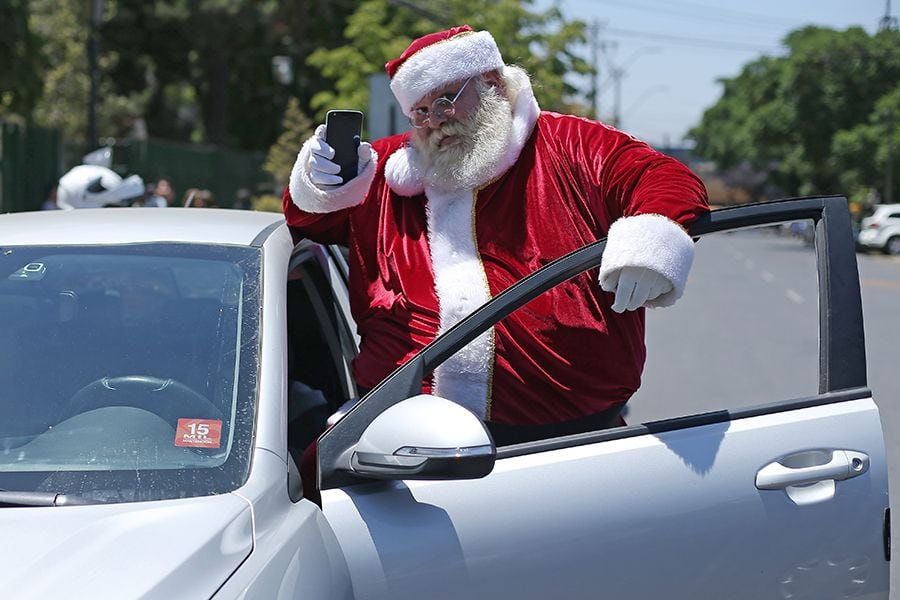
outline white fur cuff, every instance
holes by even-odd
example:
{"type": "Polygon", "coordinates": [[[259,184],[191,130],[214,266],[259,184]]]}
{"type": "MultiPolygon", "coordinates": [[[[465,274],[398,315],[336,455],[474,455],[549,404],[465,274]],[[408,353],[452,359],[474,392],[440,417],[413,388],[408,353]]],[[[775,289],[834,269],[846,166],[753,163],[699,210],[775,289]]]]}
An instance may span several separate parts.
{"type": "Polygon", "coordinates": [[[653,214],[642,214],[621,218],[612,224],[609,230],[607,243],[604,253],[599,276],[601,284],[627,265],[648,268],[665,277],[674,286],[671,291],[647,302],[645,306],[652,308],[670,306],[682,296],[693,260],[694,250],[693,240],[680,225],[664,216],[653,214]]]}
{"type": "Polygon", "coordinates": [[[372,157],[368,164],[364,165],[357,177],[342,185],[327,190],[317,187],[311,180],[309,176],[310,143],[313,138],[309,138],[302,147],[292,170],[289,183],[289,191],[292,199],[296,206],[305,212],[314,213],[328,213],[359,205],[363,202],[374,178],[378,159],[377,153],[372,149],[372,157]]]}

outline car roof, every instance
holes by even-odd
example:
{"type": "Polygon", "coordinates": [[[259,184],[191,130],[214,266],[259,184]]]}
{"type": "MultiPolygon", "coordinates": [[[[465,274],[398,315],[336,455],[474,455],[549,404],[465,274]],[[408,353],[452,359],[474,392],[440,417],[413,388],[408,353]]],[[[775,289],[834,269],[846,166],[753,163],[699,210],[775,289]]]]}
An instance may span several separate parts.
{"type": "Polygon", "coordinates": [[[195,208],[142,208],[117,208],[62,210],[0,214],[0,246],[25,245],[83,245],[164,242],[200,243],[239,245],[250,245],[262,231],[285,221],[281,213],[243,210],[195,208]]]}

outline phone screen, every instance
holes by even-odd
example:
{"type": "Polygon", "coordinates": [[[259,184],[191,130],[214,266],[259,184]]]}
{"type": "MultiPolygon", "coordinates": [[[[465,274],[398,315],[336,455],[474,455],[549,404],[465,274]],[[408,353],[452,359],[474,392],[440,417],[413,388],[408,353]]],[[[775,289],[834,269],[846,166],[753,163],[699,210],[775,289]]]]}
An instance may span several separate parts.
{"type": "Polygon", "coordinates": [[[344,183],[355,177],[358,171],[358,147],[360,143],[363,118],[363,112],[352,110],[330,110],[326,115],[326,142],[336,151],[333,161],[341,167],[340,175],[344,183]]]}

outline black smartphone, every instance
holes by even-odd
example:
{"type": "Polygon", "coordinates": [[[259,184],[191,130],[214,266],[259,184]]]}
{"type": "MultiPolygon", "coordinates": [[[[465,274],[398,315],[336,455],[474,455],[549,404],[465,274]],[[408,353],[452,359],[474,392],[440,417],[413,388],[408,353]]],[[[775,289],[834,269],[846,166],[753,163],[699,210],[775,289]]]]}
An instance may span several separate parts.
{"type": "Polygon", "coordinates": [[[357,176],[358,170],[358,148],[361,138],[363,119],[363,113],[355,110],[329,110],[326,115],[326,142],[336,151],[333,161],[341,167],[340,175],[344,183],[357,176]]]}

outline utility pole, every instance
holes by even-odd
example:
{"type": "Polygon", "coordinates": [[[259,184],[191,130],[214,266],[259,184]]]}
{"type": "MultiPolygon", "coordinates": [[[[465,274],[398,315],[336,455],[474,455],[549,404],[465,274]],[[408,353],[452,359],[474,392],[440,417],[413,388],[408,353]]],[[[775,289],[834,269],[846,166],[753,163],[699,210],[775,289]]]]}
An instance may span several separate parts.
{"type": "Polygon", "coordinates": [[[605,88],[607,83],[611,83],[613,90],[613,107],[608,123],[615,127],[621,128],[623,119],[622,98],[623,79],[626,75],[628,67],[641,55],[650,52],[657,52],[662,49],[658,47],[640,47],[633,51],[625,60],[618,64],[614,59],[618,45],[616,41],[606,41],[600,39],[600,23],[595,19],[590,27],[591,58],[594,68],[589,95],[591,106],[596,118],[600,118],[599,96],[601,88],[605,88]],[[605,79],[598,85],[599,65],[601,57],[606,68],[605,79]]]}
{"type": "Polygon", "coordinates": [[[622,116],[621,114],[622,98],[622,80],[625,74],[625,70],[620,67],[613,67],[611,72],[614,88],[614,99],[613,122],[613,126],[620,128],[622,116]]]}
{"type": "Polygon", "coordinates": [[[887,138],[887,152],[885,168],[885,189],[883,197],[883,203],[890,204],[894,203],[893,196],[893,134],[894,124],[893,119],[894,115],[891,109],[887,107],[883,109],[883,115],[885,122],[887,138]]]}
{"type": "MultiPolygon", "coordinates": [[[[614,41],[609,42],[601,41],[599,45],[607,70],[607,77],[603,84],[610,80],[613,85],[613,113],[610,118],[611,125],[618,127],[621,119],[621,97],[622,79],[625,74],[625,69],[615,64],[612,58],[616,51],[618,44],[614,41]]],[[[599,113],[599,107],[597,111],[599,113]]]]}
{"type": "Polygon", "coordinates": [[[885,14],[879,22],[879,31],[896,31],[898,28],[898,21],[896,17],[891,16],[891,0],[886,0],[885,14]]]}
{"type": "MultiPolygon", "coordinates": [[[[882,202],[886,204],[890,204],[894,203],[893,196],[893,140],[894,118],[893,112],[890,108],[884,107],[882,114],[885,124],[887,139],[887,152],[885,168],[885,187],[882,202]]],[[[898,31],[898,22],[897,18],[891,15],[891,0],[886,0],[885,13],[879,23],[879,32],[884,31],[898,31]]]]}
{"type": "Polygon", "coordinates": [[[599,119],[599,87],[598,83],[599,69],[599,21],[595,18],[590,25],[591,62],[593,69],[591,77],[591,85],[589,94],[590,108],[589,118],[595,119],[599,119]]]}
{"type": "Polygon", "coordinates": [[[96,110],[98,91],[98,32],[102,22],[103,10],[103,0],[90,0],[91,4],[89,8],[89,35],[87,45],[90,85],[88,108],[87,138],[89,146],[88,150],[92,151],[98,147],[98,141],[96,117],[96,110]]]}

